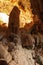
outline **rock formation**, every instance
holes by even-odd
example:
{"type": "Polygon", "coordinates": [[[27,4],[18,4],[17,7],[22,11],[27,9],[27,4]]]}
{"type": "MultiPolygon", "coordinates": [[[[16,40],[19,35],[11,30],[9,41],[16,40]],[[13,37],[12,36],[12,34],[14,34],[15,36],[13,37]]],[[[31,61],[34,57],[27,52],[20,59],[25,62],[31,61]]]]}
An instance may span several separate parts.
{"type": "Polygon", "coordinates": [[[19,21],[20,9],[19,11],[18,7],[14,6],[14,7],[11,12],[9,16],[9,22],[8,27],[10,32],[17,34],[19,29],[19,21]]]}
{"type": "MultiPolygon", "coordinates": [[[[34,15],[34,19],[33,17],[34,22],[36,22],[36,27],[38,27],[39,31],[38,29],[38,32],[43,33],[43,3],[42,5],[43,1],[43,0],[39,0],[33,1],[35,0],[30,0],[31,4],[32,11],[34,15]],[[38,21],[38,25],[37,23],[38,21]],[[38,19],[40,20],[37,20],[38,19]]],[[[35,28],[35,29],[36,29],[37,28],[35,28]]]]}

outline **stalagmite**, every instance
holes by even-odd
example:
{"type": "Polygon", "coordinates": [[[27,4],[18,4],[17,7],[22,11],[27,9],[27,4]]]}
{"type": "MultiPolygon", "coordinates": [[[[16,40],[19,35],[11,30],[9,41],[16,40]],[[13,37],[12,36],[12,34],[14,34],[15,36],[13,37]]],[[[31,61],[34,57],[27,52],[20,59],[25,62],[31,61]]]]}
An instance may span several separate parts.
{"type": "Polygon", "coordinates": [[[8,27],[10,32],[17,34],[19,29],[19,19],[20,9],[19,11],[18,7],[14,6],[14,7],[11,12],[9,16],[9,22],[8,27]]]}

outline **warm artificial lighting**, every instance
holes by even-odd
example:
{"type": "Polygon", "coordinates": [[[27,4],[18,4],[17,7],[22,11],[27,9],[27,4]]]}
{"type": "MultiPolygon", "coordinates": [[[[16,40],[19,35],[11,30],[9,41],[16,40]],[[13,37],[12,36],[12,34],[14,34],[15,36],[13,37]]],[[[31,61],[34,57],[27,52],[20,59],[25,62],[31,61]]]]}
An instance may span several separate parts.
{"type": "Polygon", "coordinates": [[[5,12],[5,13],[1,13],[1,18],[0,19],[1,19],[1,21],[3,21],[3,23],[6,23],[7,26],[8,26],[8,18],[10,17],[8,16],[10,13],[12,9],[14,6],[17,6],[19,9],[20,10],[20,28],[24,27],[26,23],[31,23],[33,21],[33,14],[32,14],[31,3],[30,3],[30,0],[0,0],[0,12],[5,12]],[[19,2],[19,5],[18,2],[19,2]],[[8,15],[5,15],[8,14],[8,15]],[[25,6],[23,7],[23,6],[25,6]],[[7,13],[5,14],[5,13],[7,13]],[[10,4],[10,5],[9,4],[10,4]],[[23,9],[24,8],[24,9],[23,9]]]}
{"type": "MultiPolygon", "coordinates": [[[[30,21],[27,16],[27,19],[25,13],[20,12],[20,21],[21,19],[20,23],[20,27],[24,27],[26,23],[31,23],[32,19],[30,17],[30,21]]],[[[2,25],[4,22],[8,28],[9,16],[8,15],[4,13],[0,13],[0,24],[2,25]]]]}
{"type": "Polygon", "coordinates": [[[27,24],[33,22],[33,18],[31,16],[32,14],[26,10],[26,12],[22,10],[21,9],[20,16],[20,28],[24,27],[27,22],[27,24]]]}
{"type": "Polygon", "coordinates": [[[8,15],[4,13],[0,13],[0,24],[2,25],[4,22],[8,28],[8,24],[9,16],[8,15]]]}

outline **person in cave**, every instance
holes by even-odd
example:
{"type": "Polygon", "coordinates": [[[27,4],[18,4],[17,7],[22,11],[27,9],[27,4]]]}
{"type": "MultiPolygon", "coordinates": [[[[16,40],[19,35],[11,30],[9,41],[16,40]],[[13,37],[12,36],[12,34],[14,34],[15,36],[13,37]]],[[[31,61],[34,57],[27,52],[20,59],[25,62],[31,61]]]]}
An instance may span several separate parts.
{"type": "Polygon", "coordinates": [[[8,28],[10,32],[17,34],[19,30],[19,19],[20,11],[17,6],[14,6],[14,7],[11,12],[9,16],[9,21],[8,28]]]}

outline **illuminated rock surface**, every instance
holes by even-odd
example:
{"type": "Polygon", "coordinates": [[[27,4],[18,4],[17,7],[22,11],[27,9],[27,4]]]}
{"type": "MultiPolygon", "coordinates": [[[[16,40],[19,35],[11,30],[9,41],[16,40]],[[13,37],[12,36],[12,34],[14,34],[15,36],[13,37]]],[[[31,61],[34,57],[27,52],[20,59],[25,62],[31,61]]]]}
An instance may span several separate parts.
{"type": "MultiPolygon", "coordinates": [[[[12,41],[13,42],[11,42],[6,39],[3,40],[3,38],[1,42],[0,40],[0,56],[1,54],[0,58],[1,56],[0,61],[2,59],[6,61],[8,63],[10,64],[8,65],[15,65],[13,64],[18,65],[25,65],[23,64],[28,65],[35,65],[35,60],[32,58],[35,56],[34,52],[35,54],[35,50],[32,49],[28,50],[30,49],[26,49],[26,47],[23,48],[20,40],[18,36],[17,35],[13,38],[17,41],[16,43],[12,41]]],[[[43,54],[41,54],[42,52],[39,48],[37,54],[38,55],[39,55],[42,62],[43,64],[43,54]],[[40,54],[40,52],[41,52],[41,53],[40,54]]],[[[32,38],[30,34],[30,39],[32,39],[32,38]]],[[[42,38],[41,34],[40,35],[42,38]]],[[[34,40],[30,40],[32,41],[34,40]]],[[[37,57],[36,59],[38,59],[37,57]]],[[[32,42],[32,43],[33,43],[34,42],[32,42]]],[[[40,65],[40,64],[39,63],[39,65],[40,65]]]]}

